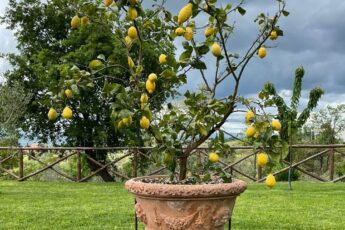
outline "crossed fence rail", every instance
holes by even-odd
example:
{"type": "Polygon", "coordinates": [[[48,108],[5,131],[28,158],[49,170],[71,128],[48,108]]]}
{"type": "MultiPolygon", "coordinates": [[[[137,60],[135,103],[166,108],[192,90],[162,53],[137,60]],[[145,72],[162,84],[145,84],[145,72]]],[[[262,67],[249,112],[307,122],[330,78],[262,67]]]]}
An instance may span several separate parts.
{"type": "MultiPolygon", "coordinates": [[[[24,181],[48,170],[52,170],[59,175],[71,181],[80,182],[84,182],[95,176],[103,170],[107,170],[112,176],[126,180],[138,176],[138,170],[140,162],[139,158],[143,157],[150,160],[150,152],[153,148],[141,147],[51,147],[47,148],[43,147],[0,147],[0,153],[6,150],[7,154],[0,154],[0,171],[19,181],[24,181]],[[104,163],[97,160],[86,153],[87,150],[98,151],[106,151],[112,153],[121,151],[121,155],[104,163]],[[76,172],[75,176],[69,175],[65,172],[57,167],[59,163],[73,156],[77,157],[75,166],[76,172]],[[132,171],[130,175],[126,175],[117,170],[116,164],[130,157],[132,171]],[[26,156],[31,160],[38,162],[43,167],[38,170],[30,173],[25,173],[25,166],[24,157],[26,156]],[[87,175],[82,175],[82,157],[98,166],[96,170],[92,171],[87,175]],[[41,155],[47,152],[54,152],[59,156],[53,163],[47,163],[39,159],[38,155],[41,155]],[[18,167],[19,169],[17,173],[3,165],[10,160],[18,161],[18,167]]],[[[289,160],[291,161],[283,160],[285,167],[273,173],[273,175],[278,175],[292,169],[298,170],[299,172],[319,181],[324,182],[334,182],[345,181],[345,175],[335,178],[335,156],[345,157],[345,144],[327,145],[306,145],[298,144],[289,146],[292,149],[302,149],[313,150],[303,154],[306,156],[297,161],[289,160]],[[326,157],[327,161],[327,178],[304,169],[301,165],[318,157],[326,157]]],[[[255,161],[258,152],[254,150],[252,146],[233,146],[228,153],[224,154],[222,159],[219,162],[224,170],[235,176],[240,176],[255,182],[261,182],[266,179],[262,175],[262,168],[256,166],[255,161]],[[240,164],[247,161],[251,161],[255,174],[246,172],[242,168],[240,164]],[[227,156],[233,156],[237,154],[240,150],[242,155],[244,150],[250,152],[232,162],[227,156]]],[[[204,158],[208,155],[208,148],[198,148],[191,154],[196,157],[196,161],[201,163],[204,158]]],[[[145,173],[145,175],[165,174],[166,167],[162,166],[151,170],[145,173]]]]}

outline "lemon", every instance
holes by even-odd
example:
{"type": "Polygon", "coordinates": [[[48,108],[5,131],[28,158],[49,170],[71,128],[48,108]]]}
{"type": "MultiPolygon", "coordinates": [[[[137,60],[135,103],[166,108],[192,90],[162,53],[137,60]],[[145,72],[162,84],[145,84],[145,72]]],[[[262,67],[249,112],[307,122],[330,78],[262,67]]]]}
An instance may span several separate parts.
{"type": "Polygon", "coordinates": [[[140,108],[143,109],[145,108],[146,104],[146,103],[141,102],[140,104],[140,108]]]}
{"type": "Polygon", "coordinates": [[[124,120],[122,120],[118,122],[117,127],[119,129],[126,127],[125,126],[124,122],[122,121],[124,120]]]}
{"type": "Polygon", "coordinates": [[[271,122],[271,126],[274,130],[279,131],[280,131],[282,126],[279,120],[277,119],[273,119],[271,122]]]}
{"type": "Polygon", "coordinates": [[[246,137],[248,137],[249,138],[254,136],[256,132],[256,130],[254,126],[249,126],[246,131],[246,137]]]}
{"type": "Polygon", "coordinates": [[[128,36],[132,39],[138,38],[137,37],[137,29],[133,26],[131,26],[128,30],[128,36]]]}
{"type": "Polygon", "coordinates": [[[89,24],[89,18],[87,16],[83,16],[81,19],[81,25],[85,25],[89,24]]]}
{"type": "Polygon", "coordinates": [[[251,122],[251,118],[252,120],[255,116],[255,115],[252,111],[248,111],[245,116],[245,121],[246,123],[250,123],[251,122]]]}
{"type": "Polygon", "coordinates": [[[277,32],[274,30],[270,33],[270,39],[272,40],[276,40],[278,36],[277,32]]]}
{"type": "Polygon", "coordinates": [[[163,163],[166,165],[170,165],[172,163],[173,159],[170,153],[165,153],[163,159],[163,163]]]}
{"type": "Polygon", "coordinates": [[[155,90],[156,87],[155,82],[148,80],[146,82],[146,89],[149,94],[152,94],[155,90]]]}
{"type": "Polygon", "coordinates": [[[103,64],[102,61],[101,61],[97,59],[93,60],[89,63],[89,68],[95,70],[97,70],[103,68],[103,64]]]}
{"type": "Polygon", "coordinates": [[[178,24],[181,24],[188,20],[192,15],[193,4],[191,3],[189,3],[181,9],[178,15],[178,24]]]}
{"type": "Polygon", "coordinates": [[[178,36],[180,36],[184,35],[185,31],[185,29],[181,27],[179,27],[175,30],[175,34],[178,36]]]}
{"type": "Polygon", "coordinates": [[[215,44],[214,42],[211,48],[211,51],[214,56],[217,57],[221,56],[221,48],[218,44],[218,43],[215,42],[215,44]]]}
{"type": "Polygon", "coordinates": [[[154,82],[157,80],[157,75],[153,73],[152,73],[148,76],[148,80],[154,82]]]}
{"type": "Polygon", "coordinates": [[[72,119],[73,115],[73,113],[71,109],[67,106],[63,109],[63,111],[62,116],[66,119],[72,119]]]}
{"type": "Polygon", "coordinates": [[[140,126],[144,129],[148,129],[150,125],[150,120],[145,116],[143,116],[140,120],[140,126]]]}
{"type": "Polygon", "coordinates": [[[204,10],[207,12],[209,9],[208,3],[207,5],[205,2],[204,6],[204,10]]]}
{"type": "Polygon", "coordinates": [[[146,93],[142,93],[140,98],[140,102],[143,103],[147,103],[148,101],[148,95],[146,93]]]}
{"type": "Polygon", "coordinates": [[[124,125],[128,126],[128,125],[132,124],[133,121],[131,116],[125,118],[123,118],[122,121],[124,124],[124,125]]]}
{"type": "Polygon", "coordinates": [[[135,10],[137,9],[133,7],[129,7],[128,12],[128,18],[131,20],[135,20],[137,18],[138,14],[137,10],[135,10]]]}
{"type": "Polygon", "coordinates": [[[73,97],[73,93],[72,90],[68,89],[66,89],[65,92],[64,91],[66,97],[68,98],[72,98],[73,97]]]}
{"type": "Polygon", "coordinates": [[[110,6],[113,2],[113,0],[104,0],[104,4],[106,7],[110,6]]]}
{"type": "Polygon", "coordinates": [[[130,45],[132,41],[132,39],[128,36],[126,36],[124,40],[125,40],[126,45],[130,45]]]}
{"type": "Polygon", "coordinates": [[[57,118],[57,113],[55,109],[54,108],[50,108],[47,115],[48,115],[48,119],[51,121],[55,121],[57,118]]]}
{"type": "Polygon", "coordinates": [[[268,174],[270,175],[267,175],[265,183],[267,187],[272,188],[276,185],[276,180],[274,175],[272,174],[268,174]]]}
{"type": "Polygon", "coordinates": [[[214,34],[215,30],[213,27],[210,27],[206,28],[206,29],[204,33],[205,36],[208,37],[214,34]]]}
{"type": "Polygon", "coordinates": [[[71,21],[71,28],[74,29],[78,29],[76,28],[80,27],[81,23],[81,20],[78,15],[77,15],[73,17],[71,21]]]}
{"type": "Polygon", "coordinates": [[[257,165],[261,167],[265,167],[268,162],[269,159],[267,154],[264,152],[260,152],[257,156],[257,165]]]}
{"type": "Polygon", "coordinates": [[[167,56],[165,54],[161,54],[159,57],[159,63],[162,64],[166,64],[167,62],[167,56]]]}
{"type": "Polygon", "coordinates": [[[258,55],[260,58],[264,58],[267,54],[266,48],[264,47],[260,47],[258,51],[258,55]]]}
{"type": "Polygon", "coordinates": [[[219,155],[215,152],[213,152],[209,154],[209,161],[212,163],[217,163],[219,160],[219,155]]]}
{"type": "Polygon", "coordinates": [[[130,68],[133,68],[135,64],[134,63],[131,57],[128,57],[128,64],[130,68]]]}
{"type": "Polygon", "coordinates": [[[193,38],[193,29],[190,27],[186,27],[185,33],[184,34],[184,38],[188,41],[192,40],[193,38]]]}

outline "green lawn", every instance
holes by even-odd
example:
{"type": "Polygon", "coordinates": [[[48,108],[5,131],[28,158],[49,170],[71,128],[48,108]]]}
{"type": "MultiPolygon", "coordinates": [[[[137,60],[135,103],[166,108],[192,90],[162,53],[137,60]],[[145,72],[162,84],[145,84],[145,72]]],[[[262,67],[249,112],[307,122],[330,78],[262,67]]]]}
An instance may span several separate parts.
{"type": "MultiPolygon", "coordinates": [[[[133,199],[124,189],[122,184],[90,183],[27,182],[0,181],[0,229],[64,229],[134,229],[133,204],[133,199]]],[[[268,191],[263,184],[250,184],[247,190],[237,201],[232,220],[232,229],[243,229],[247,230],[254,229],[345,229],[345,183],[331,184],[297,182],[293,184],[294,190],[290,192],[286,183],[281,183],[274,189],[268,191]]]]}

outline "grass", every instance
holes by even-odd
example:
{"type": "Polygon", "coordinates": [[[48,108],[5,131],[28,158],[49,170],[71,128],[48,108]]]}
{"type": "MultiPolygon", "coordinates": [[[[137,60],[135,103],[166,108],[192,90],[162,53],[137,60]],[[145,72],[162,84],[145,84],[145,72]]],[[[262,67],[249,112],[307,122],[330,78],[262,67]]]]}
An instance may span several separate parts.
{"type": "MultiPolygon", "coordinates": [[[[0,229],[8,230],[17,229],[61,229],[65,230],[72,229],[134,229],[133,202],[132,196],[125,191],[122,184],[90,183],[27,182],[0,181],[0,229]]],[[[331,184],[296,182],[293,185],[294,190],[289,192],[287,183],[280,183],[276,188],[269,190],[262,184],[249,184],[247,191],[238,198],[232,218],[232,229],[336,229],[345,229],[345,183],[331,184]]],[[[142,224],[139,229],[143,229],[142,224]]]]}

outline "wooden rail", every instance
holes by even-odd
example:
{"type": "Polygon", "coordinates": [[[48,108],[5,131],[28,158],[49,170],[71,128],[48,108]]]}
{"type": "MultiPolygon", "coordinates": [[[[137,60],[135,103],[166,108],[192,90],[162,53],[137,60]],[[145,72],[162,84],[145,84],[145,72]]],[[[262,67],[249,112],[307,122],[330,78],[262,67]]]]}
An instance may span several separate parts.
{"type": "MultiPolygon", "coordinates": [[[[71,181],[82,182],[86,181],[93,177],[102,171],[107,170],[112,176],[126,180],[139,175],[140,157],[144,157],[150,160],[150,151],[153,148],[145,147],[65,147],[37,147],[33,148],[29,147],[0,147],[0,152],[5,151],[10,153],[0,158],[0,171],[19,181],[24,181],[41,173],[50,170],[71,181]],[[122,152],[121,156],[107,162],[102,163],[93,158],[86,153],[87,150],[101,150],[111,152],[122,152]],[[62,162],[73,156],[76,156],[76,175],[72,176],[57,167],[62,162]],[[116,164],[128,158],[129,156],[131,160],[131,176],[125,175],[116,169],[116,164]],[[39,163],[43,168],[31,173],[25,173],[25,165],[24,156],[39,163]],[[43,154],[46,152],[55,152],[60,153],[58,159],[53,162],[48,164],[37,157],[36,154],[43,154]],[[100,168],[88,174],[83,176],[83,164],[82,158],[89,160],[100,168]],[[16,173],[11,169],[4,167],[5,163],[10,160],[14,160],[18,162],[18,172],[16,173]]],[[[296,144],[291,146],[291,149],[314,149],[314,152],[307,154],[303,158],[296,162],[282,161],[285,167],[273,173],[275,175],[283,173],[292,168],[312,178],[322,182],[334,182],[345,181],[345,175],[335,178],[335,166],[336,156],[345,157],[345,153],[340,150],[345,147],[345,144],[325,145],[314,145],[296,144]],[[329,177],[325,178],[301,167],[304,163],[325,155],[327,159],[327,169],[329,177]]],[[[223,157],[219,163],[224,171],[227,171],[235,176],[239,175],[255,182],[261,182],[266,179],[262,175],[263,169],[256,166],[255,162],[257,153],[252,146],[232,146],[230,152],[222,155],[223,157]],[[250,161],[253,167],[251,172],[245,171],[240,164],[250,161]],[[231,162],[228,159],[237,154],[239,149],[245,155],[231,162]]],[[[208,148],[199,148],[193,152],[193,157],[196,157],[197,167],[202,167],[203,160],[208,154],[208,148]]],[[[152,175],[166,173],[166,168],[162,166],[145,173],[145,175],[152,175]]]]}

